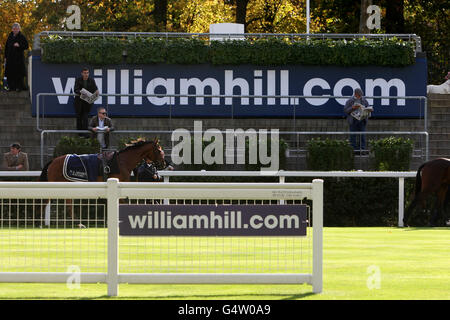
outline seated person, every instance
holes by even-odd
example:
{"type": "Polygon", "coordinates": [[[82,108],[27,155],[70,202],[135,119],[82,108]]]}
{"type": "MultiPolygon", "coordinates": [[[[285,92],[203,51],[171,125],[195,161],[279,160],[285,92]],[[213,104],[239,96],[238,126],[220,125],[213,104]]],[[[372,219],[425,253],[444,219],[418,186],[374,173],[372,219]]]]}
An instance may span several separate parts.
{"type": "Polygon", "coordinates": [[[21,152],[21,145],[18,143],[14,143],[10,145],[10,152],[4,154],[2,168],[2,170],[8,170],[12,171],[15,170],[28,171],[29,169],[29,164],[28,160],[27,153],[21,152]]]}
{"type": "Polygon", "coordinates": [[[100,144],[102,149],[105,149],[109,147],[109,132],[113,131],[114,129],[111,119],[107,115],[106,109],[103,107],[99,107],[97,110],[97,115],[91,118],[90,122],[89,120],[88,130],[92,131],[92,138],[97,138],[100,144]]]}

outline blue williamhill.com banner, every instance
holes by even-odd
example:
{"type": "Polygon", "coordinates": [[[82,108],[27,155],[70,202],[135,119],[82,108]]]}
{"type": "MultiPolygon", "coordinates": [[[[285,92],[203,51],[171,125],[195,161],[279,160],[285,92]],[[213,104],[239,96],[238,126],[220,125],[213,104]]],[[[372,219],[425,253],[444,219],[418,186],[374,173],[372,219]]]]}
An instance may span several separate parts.
{"type": "MultiPolygon", "coordinates": [[[[90,66],[90,75],[96,82],[101,94],[132,95],[137,96],[103,96],[97,100],[91,112],[95,113],[95,106],[106,106],[111,116],[186,117],[342,117],[346,98],[330,98],[322,96],[351,96],[354,88],[361,87],[366,96],[401,97],[426,96],[427,70],[425,58],[416,58],[416,64],[401,68],[374,67],[298,66],[266,67],[243,65],[235,66],[189,65],[142,65],[90,66]],[[213,95],[222,97],[183,97],[183,95],[213,95]],[[291,96],[316,96],[319,98],[300,98],[291,96]],[[228,98],[227,95],[242,95],[242,97],[228,98]],[[283,97],[265,97],[278,95],[283,97]]],[[[68,64],[49,64],[41,62],[39,55],[32,58],[32,114],[36,117],[37,109],[37,93],[72,94],[76,78],[80,76],[82,65],[68,64]]],[[[416,99],[383,99],[377,98],[368,100],[375,110],[372,116],[386,118],[415,118],[423,116],[423,101],[416,99]]],[[[73,96],[40,96],[39,101],[39,113],[48,116],[74,116],[73,96]]]]}

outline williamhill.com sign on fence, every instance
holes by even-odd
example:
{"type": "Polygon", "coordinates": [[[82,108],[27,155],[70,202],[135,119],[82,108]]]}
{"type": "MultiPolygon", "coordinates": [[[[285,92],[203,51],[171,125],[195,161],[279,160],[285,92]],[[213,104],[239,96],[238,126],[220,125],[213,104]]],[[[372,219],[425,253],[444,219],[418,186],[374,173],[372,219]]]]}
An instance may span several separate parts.
{"type": "MultiPolygon", "coordinates": [[[[416,63],[410,66],[398,68],[373,66],[364,67],[310,66],[289,65],[280,67],[266,67],[246,65],[230,66],[215,66],[206,64],[192,65],[138,65],[90,66],[90,76],[95,80],[101,94],[124,95],[122,96],[103,96],[96,101],[90,113],[95,113],[96,106],[106,106],[111,116],[197,117],[342,117],[346,98],[329,98],[324,96],[346,97],[352,95],[355,88],[361,87],[366,96],[393,96],[388,99],[369,99],[369,103],[374,106],[373,117],[397,118],[414,118],[423,117],[423,103],[418,100],[395,98],[409,96],[426,96],[427,73],[426,58],[416,57],[416,63]],[[216,97],[187,97],[182,95],[213,95],[216,97]],[[294,96],[314,96],[317,98],[300,98],[294,96]],[[229,95],[239,95],[230,99],[229,95]]],[[[65,65],[43,63],[38,56],[32,56],[32,114],[36,115],[36,94],[41,93],[52,93],[56,96],[40,97],[40,113],[46,116],[71,116],[75,114],[72,96],[64,96],[55,94],[72,94],[76,78],[80,76],[82,65],[69,64],[65,65]]]]}
{"type": "Polygon", "coordinates": [[[119,234],[123,236],[306,236],[307,222],[307,205],[119,205],[119,234]]]}

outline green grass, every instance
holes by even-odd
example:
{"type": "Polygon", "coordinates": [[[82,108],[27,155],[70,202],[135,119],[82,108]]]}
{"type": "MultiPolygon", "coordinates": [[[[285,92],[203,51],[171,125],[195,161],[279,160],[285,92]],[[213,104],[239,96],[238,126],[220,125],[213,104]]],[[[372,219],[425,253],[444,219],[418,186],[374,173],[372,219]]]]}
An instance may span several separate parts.
{"type": "MultiPolygon", "coordinates": [[[[322,294],[312,294],[312,288],[308,285],[136,285],[120,284],[118,299],[223,299],[230,300],[253,299],[308,299],[319,300],[346,299],[371,299],[375,300],[394,299],[426,300],[431,299],[450,299],[450,228],[325,228],[324,233],[323,290],[322,294]],[[378,268],[380,275],[380,287],[369,289],[368,282],[374,274],[368,272],[371,266],[378,268]]],[[[26,265],[37,265],[39,255],[31,250],[25,252],[25,248],[39,247],[39,241],[64,239],[46,254],[60,264],[85,263],[85,255],[89,253],[89,262],[97,262],[91,272],[102,272],[104,252],[89,244],[89,239],[104,239],[102,231],[86,229],[82,230],[62,230],[42,231],[41,238],[36,238],[33,243],[25,243],[30,236],[14,237],[0,233],[0,271],[7,269],[11,260],[26,265]],[[63,245],[71,254],[70,259],[66,256],[57,256],[56,252],[63,245]],[[70,237],[61,237],[61,233],[70,232],[70,237]],[[79,242],[83,243],[82,250],[78,249],[79,242]]],[[[105,284],[81,284],[80,289],[70,289],[64,284],[32,284],[0,283],[0,299],[108,299],[105,284]]],[[[174,253],[167,249],[168,243],[161,240],[152,243],[152,248],[141,248],[136,238],[121,240],[121,250],[132,252],[135,248],[139,254],[133,255],[124,252],[121,256],[121,262],[127,260],[129,272],[137,272],[151,268],[154,262],[149,260],[142,250],[150,250],[161,253],[157,258],[163,261],[166,257],[163,252],[174,253]]],[[[201,240],[183,240],[184,250],[201,256],[198,261],[218,258],[209,251],[201,251],[205,238],[201,240]],[[191,249],[189,241],[194,241],[191,249]]],[[[289,264],[290,258],[284,257],[284,253],[276,253],[277,247],[268,242],[259,247],[255,244],[246,244],[251,249],[267,248],[271,255],[289,264]]],[[[236,241],[242,247],[246,238],[241,238],[232,242],[218,242],[216,247],[237,245],[236,241]]],[[[249,260],[262,268],[268,268],[267,261],[259,261],[260,256],[256,255],[249,260]]],[[[172,271],[185,272],[173,265],[163,264],[172,271]]],[[[244,266],[248,266],[249,262],[241,258],[240,263],[244,266]]],[[[180,261],[192,259],[186,255],[179,257],[180,261]]],[[[48,271],[49,266],[44,265],[41,271],[48,271]]],[[[227,269],[233,267],[225,264],[227,269]]],[[[24,267],[17,271],[25,271],[24,267]]]]}

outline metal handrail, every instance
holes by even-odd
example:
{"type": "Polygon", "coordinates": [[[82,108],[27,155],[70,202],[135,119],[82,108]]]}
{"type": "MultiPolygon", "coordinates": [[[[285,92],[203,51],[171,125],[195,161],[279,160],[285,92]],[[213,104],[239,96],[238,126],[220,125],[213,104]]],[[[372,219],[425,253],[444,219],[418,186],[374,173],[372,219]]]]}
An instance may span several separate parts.
{"type": "Polygon", "coordinates": [[[37,50],[41,49],[40,42],[41,37],[56,35],[68,37],[125,37],[143,37],[166,38],[201,37],[210,38],[211,36],[216,37],[241,38],[268,38],[273,37],[280,38],[284,38],[288,37],[292,39],[294,38],[317,39],[354,39],[358,38],[377,39],[382,39],[397,38],[415,42],[415,52],[422,52],[421,40],[420,36],[413,34],[362,34],[358,33],[354,34],[313,33],[191,33],[169,32],[112,32],[90,31],[42,31],[34,36],[33,49],[37,50]]]}
{"type": "MultiPolygon", "coordinates": [[[[429,157],[429,134],[425,131],[412,132],[406,131],[371,131],[359,132],[325,131],[277,131],[281,135],[359,135],[357,136],[366,135],[421,135],[425,136],[425,161],[428,161],[429,157]]],[[[54,133],[91,133],[87,130],[42,130],[40,133],[40,163],[42,168],[44,165],[44,144],[45,134],[54,133]]],[[[134,133],[147,134],[149,133],[154,134],[170,134],[174,131],[166,130],[115,130],[114,134],[130,134],[134,133]]],[[[222,130],[216,129],[208,129],[209,132],[222,132],[222,130]]],[[[202,133],[205,131],[200,131],[192,130],[191,133],[202,133]]]]}
{"type": "MultiPolygon", "coordinates": [[[[221,94],[217,95],[179,94],[169,94],[100,94],[100,96],[113,96],[122,97],[126,96],[155,97],[181,97],[196,98],[200,97],[207,98],[282,98],[288,99],[290,98],[307,99],[313,98],[320,99],[326,98],[345,99],[351,98],[349,96],[333,96],[329,95],[317,96],[289,95],[223,95],[221,94]]],[[[427,130],[427,123],[428,119],[427,114],[427,98],[424,96],[406,96],[402,97],[396,96],[365,96],[366,99],[413,99],[424,100],[424,130],[419,132],[385,131],[387,132],[324,132],[306,132],[302,133],[298,131],[281,132],[287,134],[348,134],[352,135],[373,134],[394,134],[398,135],[402,134],[406,135],[415,134],[425,135],[426,160],[428,160],[429,154],[429,136],[427,130]]],[[[39,123],[40,115],[40,96],[76,96],[76,94],[48,93],[38,93],[36,96],[36,128],[41,134],[41,166],[43,166],[43,148],[44,134],[57,132],[64,133],[76,133],[87,132],[89,131],[77,130],[46,130],[41,128],[39,123]]],[[[145,133],[145,130],[128,130],[123,133],[145,133]]],[[[155,133],[169,133],[162,131],[148,131],[155,133]]],[[[117,133],[121,133],[121,131],[114,131],[117,133]]]]}
{"type": "MultiPolygon", "coordinates": [[[[124,97],[170,97],[179,98],[181,97],[192,98],[263,98],[289,99],[291,98],[298,99],[348,99],[352,96],[342,96],[326,95],[316,96],[294,95],[237,95],[215,94],[171,94],[167,93],[161,94],[112,94],[110,93],[104,94],[103,93],[98,95],[107,97],[111,96],[124,97]]],[[[367,99],[393,99],[424,100],[424,131],[427,131],[427,123],[428,119],[427,110],[427,97],[423,96],[363,96],[367,99]]],[[[36,118],[37,122],[36,127],[38,131],[44,130],[39,126],[40,106],[40,96],[78,96],[74,93],[69,94],[61,93],[38,93],[36,96],[36,118]]]]}

